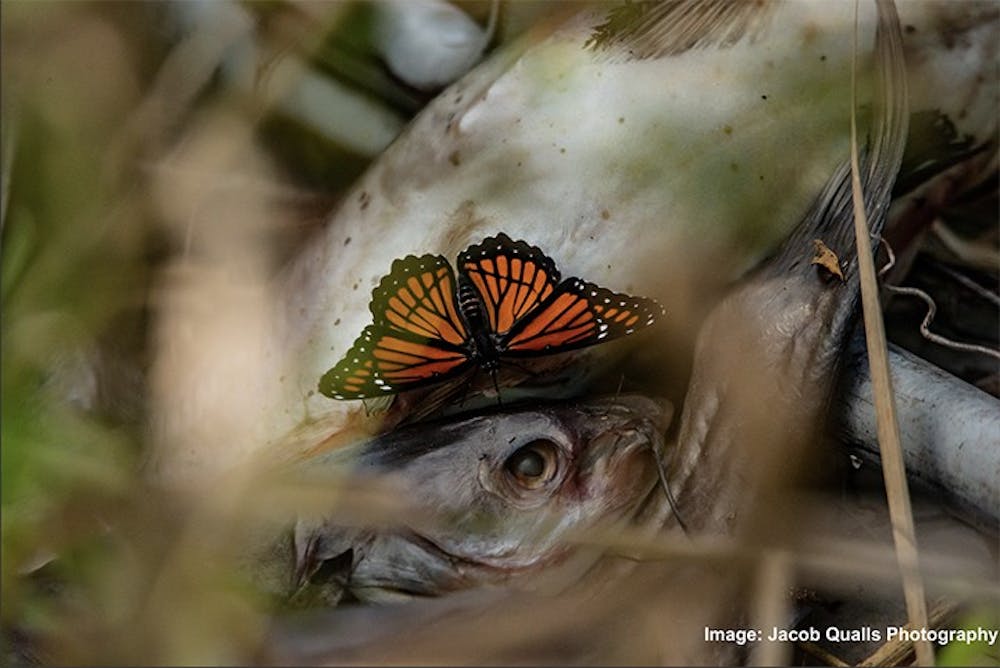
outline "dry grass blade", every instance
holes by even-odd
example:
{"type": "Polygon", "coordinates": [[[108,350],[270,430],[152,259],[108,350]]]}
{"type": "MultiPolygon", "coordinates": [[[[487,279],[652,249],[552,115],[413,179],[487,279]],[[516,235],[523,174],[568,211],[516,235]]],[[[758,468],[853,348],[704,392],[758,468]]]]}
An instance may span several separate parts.
{"type": "Polygon", "coordinates": [[[976,282],[957,271],[954,270],[945,265],[941,265],[940,268],[942,272],[949,276],[954,280],[996,306],[1000,307],[1000,295],[983,287],[976,282]]]}
{"type": "MultiPolygon", "coordinates": [[[[877,420],[877,429],[895,545],[903,583],[906,604],[910,625],[916,628],[927,628],[928,622],[923,583],[918,570],[918,558],[913,517],[903,461],[899,430],[887,356],[887,346],[870,239],[859,166],[856,116],[858,4],[855,0],[855,25],[851,80],[851,175],[854,222],[861,287],[863,315],[877,420]]],[[[917,664],[927,666],[934,664],[933,650],[929,642],[921,641],[915,645],[917,664]]],[[[887,11],[896,14],[890,2],[879,0],[880,13],[887,11]]],[[[905,96],[905,89],[898,92],[905,96]]],[[[899,29],[897,20],[894,30],[899,29]]]]}
{"type": "Polygon", "coordinates": [[[817,658],[823,665],[834,666],[839,668],[850,665],[818,645],[810,642],[802,642],[798,645],[802,650],[811,656],[817,658]]]}
{"type": "MultiPolygon", "coordinates": [[[[754,598],[755,603],[754,618],[760,628],[782,627],[789,617],[789,605],[786,594],[794,583],[794,569],[788,553],[780,550],[767,552],[760,561],[757,568],[757,584],[758,594],[754,598]]],[[[755,647],[751,654],[750,661],[751,665],[762,666],[788,665],[790,661],[790,644],[773,641],[763,641],[755,647]]]]}
{"type": "MultiPolygon", "coordinates": [[[[896,640],[891,642],[887,642],[871,655],[858,665],[862,666],[902,665],[912,652],[915,644],[904,640],[896,640]]],[[[934,627],[943,624],[958,608],[956,603],[945,601],[941,601],[934,606],[929,620],[934,627]]]]}
{"type": "Polygon", "coordinates": [[[961,260],[965,265],[991,272],[1000,262],[1000,255],[996,250],[981,242],[964,240],[941,221],[937,220],[931,225],[931,230],[937,240],[946,248],[961,260]]]}

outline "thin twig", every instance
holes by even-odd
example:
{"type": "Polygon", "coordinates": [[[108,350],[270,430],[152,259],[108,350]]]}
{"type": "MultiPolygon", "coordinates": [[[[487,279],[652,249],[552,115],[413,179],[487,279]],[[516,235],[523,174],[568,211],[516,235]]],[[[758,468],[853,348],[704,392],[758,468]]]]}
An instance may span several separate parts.
{"type": "MultiPolygon", "coordinates": [[[[924,338],[939,345],[955,350],[985,354],[1000,359],[1000,350],[995,349],[980,345],[958,342],[930,331],[929,327],[936,313],[936,303],[927,293],[917,288],[884,284],[886,290],[895,294],[918,297],[924,301],[928,307],[927,313],[919,328],[921,333],[924,338]]],[[[880,241],[889,256],[886,263],[879,271],[877,276],[882,277],[895,265],[895,255],[890,245],[884,238],[880,236],[880,241]]],[[[996,297],[974,283],[975,287],[991,297],[996,297]]],[[[969,280],[959,274],[955,273],[953,278],[969,280]]]]}
{"type": "Polygon", "coordinates": [[[928,308],[925,316],[919,328],[922,336],[926,339],[940,345],[954,350],[984,354],[1000,360],[1000,351],[986,346],[955,341],[930,331],[929,327],[936,314],[936,305],[933,299],[926,293],[918,288],[902,286],[887,286],[887,289],[895,294],[914,296],[923,300],[928,308]]]}
{"type": "MultiPolygon", "coordinates": [[[[762,546],[725,538],[692,535],[685,542],[669,536],[653,537],[635,528],[614,527],[609,529],[570,532],[566,539],[569,544],[597,547],[607,552],[635,560],[727,565],[750,564],[763,560],[766,551],[775,549],[774,544],[762,546]]],[[[821,578],[824,583],[842,577],[855,582],[861,578],[875,582],[885,582],[898,575],[898,566],[894,559],[894,550],[872,541],[845,539],[841,534],[834,537],[820,535],[812,539],[809,545],[785,543],[779,547],[789,555],[802,579],[821,578]]],[[[970,562],[960,561],[941,563],[934,559],[923,575],[937,588],[959,599],[972,596],[1000,598],[1000,585],[983,577],[966,577],[970,562]]]]}
{"type": "MultiPolygon", "coordinates": [[[[883,644],[868,657],[857,665],[862,666],[893,666],[902,665],[913,651],[913,643],[906,640],[893,640],[883,644]]],[[[952,601],[939,601],[933,608],[930,615],[930,623],[933,628],[939,628],[958,609],[958,605],[952,601]]],[[[913,630],[911,626],[907,625],[906,630],[913,630]]]]}
{"type": "MultiPolygon", "coordinates": [[[[915,628],[927,628],[927,614],[923,583],[920,577],[914,525],[900,442],[900,434],[888,361],[886,341],[860,174],[857,133],[857,72],[859,17],[858,0],[855,0],[855,23],[851,78],[850,150],[852,194],[857,255],[861,284],[863,316],[876,412],[877,431],[897,559],[900,568],[909,622],[915,628]]],[[[927,666],[935,664],[933,650],[929,642],[922,641],[915,644],[917,664],[927,666]]]]}
{"type": "Polygon", "coordinates": [[[996,250],[985,245],[966,240],[958,236],[940,220],[935,220],[931,226],[931,230],[935,236],[947,249],[966,263],[981,269],[994,270],[1000,261],[1000,254],[996,250]]]}
{"type": "Polygon", "coordinates": [[[935,263],[936,267],[947,275],[984,299],[1000,307],[1000,295],[992,291],[985,288],[975,281],[943,264],[935,263]]]}

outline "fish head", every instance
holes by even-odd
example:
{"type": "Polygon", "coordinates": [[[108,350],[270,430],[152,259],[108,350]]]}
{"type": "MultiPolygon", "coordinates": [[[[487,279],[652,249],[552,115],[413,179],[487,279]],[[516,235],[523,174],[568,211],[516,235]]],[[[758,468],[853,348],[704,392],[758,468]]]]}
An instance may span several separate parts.
{"type": "MultiPolygon", "coordinates": [[[[413,512],[414,520],[346,530],[342,518],[297,527],[298,560],[308,553],[311,559],[331,559],[352,549],[353,563],[347,586],[361,599],[380,599],[390,595],[433,595],[480,585],[506,583],[514,577],[539,573],[578,554],[576,540],[591,530],[633,522],[650,499],[657,481],[657,458],[662,454],[663,436],[672,414],[670,406],[644,397],[621,396],[553,407],[505,408],[488,414],[412,427],[378,437],[365,445],[355,465],[355,476],[384,476],[413,512]]],[[[317,570],[314,563],[304,570],[317,570]]]]}
{"type": "Polygon", "coordinates": [[[463,478],[465,490],[459,506],[448,493],[453,487],[442,488],[440,497],[432,499],[435,506],[448,509],[466,535],[448,532],[440,537],[456,552],[462,551],[467,534],[487,537],[487,544],[477,545],[469,556],[497,563],[527,565],[538,559],[546,549],[562,542],[571,532],[601,523],[621,521],[633,516],[656,480],[655,455],[661,449],[663,408],[648,400],[632,397],[628,400],[598,401],[568,407],[503,414],[481,418],[462,463],[465,471],[476,471],[473,477],[457,471],[440,479],[441,483],[463,478]]]}

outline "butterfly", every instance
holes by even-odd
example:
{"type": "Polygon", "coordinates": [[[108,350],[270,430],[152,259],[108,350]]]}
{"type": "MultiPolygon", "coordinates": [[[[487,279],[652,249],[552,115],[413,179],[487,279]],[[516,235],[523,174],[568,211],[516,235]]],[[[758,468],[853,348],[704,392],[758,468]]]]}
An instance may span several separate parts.
{"type": "Polygon", "coordinates": [[[502,360],[543,356],[586,347],[631,334],[654,323],[665,311],[655,300],[619,294],[577,278],[562,279],[554,261],[538,248],[500,233],[466,249],[457,258],[458,275],[443,255],[409,256],[396,260],[371,295],[372,324],[367,326],[344,357],[321,377],[319,391],[332,399],[361,399],[391,394],[445,381],[477,367],[491,374],[496,385],[496,373],[502,360]]]}

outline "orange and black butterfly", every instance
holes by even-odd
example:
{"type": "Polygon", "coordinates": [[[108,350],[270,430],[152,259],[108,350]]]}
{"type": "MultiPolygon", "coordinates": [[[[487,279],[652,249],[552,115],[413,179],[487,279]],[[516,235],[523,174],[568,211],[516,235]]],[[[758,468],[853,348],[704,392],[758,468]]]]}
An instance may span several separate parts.
{"type": "Polygon", "coordinates": [[[495,376],[502,358],[524,358],[555,354],[625,336],[652,324],[664,311],[656,301],[616,293],[577,278],[561,279],[554,262],[537,248],[501,233],[465,250],[458,258],[458,278],[446,258],[439,255],[408,256],[397,260],[373,292],[370,308],[374,318],[342,360],[320,378],[319,390],[334,399],[360,399],[395,393],[439,382],[478,367],[495,376]]]}

